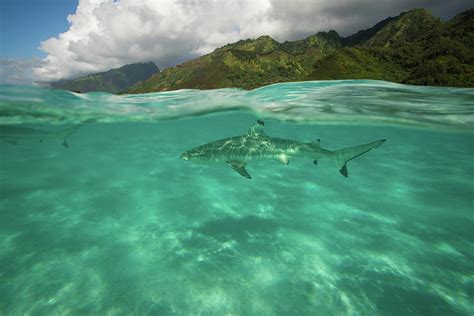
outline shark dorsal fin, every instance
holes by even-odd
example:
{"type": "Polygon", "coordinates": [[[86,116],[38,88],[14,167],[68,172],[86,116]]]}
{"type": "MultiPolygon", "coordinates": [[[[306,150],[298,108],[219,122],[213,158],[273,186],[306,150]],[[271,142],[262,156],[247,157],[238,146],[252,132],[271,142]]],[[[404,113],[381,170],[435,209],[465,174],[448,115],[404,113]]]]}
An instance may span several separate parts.
{"type": "Polygon", "coordinates": [[[263,120],[259,119],[248,131],[248,134],[251,135],[257,136],[260,135],[265,135],[264,130],[264,124],[263,120]]]}
{"type": "Polygon", "coordinates": [[[315,147],[320,148],[321,147],[320,143],[320,139],[318,139],[312,142],[312,143],[315,147]]]}

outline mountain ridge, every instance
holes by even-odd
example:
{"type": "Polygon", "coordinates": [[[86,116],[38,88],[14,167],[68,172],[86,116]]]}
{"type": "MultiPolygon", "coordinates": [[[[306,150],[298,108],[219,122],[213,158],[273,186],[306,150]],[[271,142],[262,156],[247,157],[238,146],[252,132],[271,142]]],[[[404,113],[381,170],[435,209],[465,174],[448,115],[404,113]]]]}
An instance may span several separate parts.
{"type": "Polygon", "coordinates": [[[336,31],[320,32],[301,40],[280,43],[268,36],[262,36],[256,39],[247,39],[223,46],[206,55],[185,62],[175,67],[167,68],[140,84],[124,92],[126,93],[141,93],[189,88],[206,89],[233,87],[250,89],[278,82],[313,80],[348,79],[376,79],[409,84],[466,87],[474,87],[474,57],[471,49],[474,45],[473,9],[464,11],[446,23],[434,17],[426,9],[413,9],[393,17],[389,17],[379,22],[372,27],[343,38],[336,31]]]}
{"type": "Polygon", "coordinates": [[[425,9],[412,9],[397,16],[384,19],[373,26],[343,38],[334,30],[318,32],[303,39],[281,43],[266,35],[253,39],[245,39],[216,48],[213,52],[160,71],[152,62],[127,65],[119,68],[74,79],[52,83],[51,86],[78,92],[103,91],[113,93],[142,93],[183,89],[210,89],[231,87],[249,89],[280,82],[314,80],[353,79],[376,79],[408,84],[423,85],[465,87],[474,87],[474,9],[461,12],[449,21],[445,22],[433,16],[425,9]]]}
{"type": "Polygon", "coordinates": [[[152,62],[148,62],[144,63],[136,63],[125,65],[121,67],[102,72],[91,74],[77,78],[68,80],[63,80],[50,83],[51,87],[56,88],[69,90],[80,93],[99,91],[113,93],[117,93],[130,88],[140,83],[159,71],[158,67],[152,62]]]}

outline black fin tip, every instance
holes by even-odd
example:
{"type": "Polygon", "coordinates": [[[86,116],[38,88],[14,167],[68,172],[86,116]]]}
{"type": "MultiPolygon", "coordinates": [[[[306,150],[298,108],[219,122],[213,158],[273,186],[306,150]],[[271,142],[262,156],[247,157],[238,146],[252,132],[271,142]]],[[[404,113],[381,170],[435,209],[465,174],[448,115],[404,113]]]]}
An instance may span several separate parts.
{"type": "Polygon", "coordinates": [[[349,177],[348,176],[347,166],[345,165],[340,169],[340,173],[345,177],[349,177]]]}

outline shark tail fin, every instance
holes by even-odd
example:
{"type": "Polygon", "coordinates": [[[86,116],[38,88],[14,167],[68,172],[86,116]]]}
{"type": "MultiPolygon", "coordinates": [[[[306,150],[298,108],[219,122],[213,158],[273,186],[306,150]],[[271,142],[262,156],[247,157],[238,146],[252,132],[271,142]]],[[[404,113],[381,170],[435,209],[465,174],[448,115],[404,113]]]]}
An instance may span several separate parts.
{"type": "Polygon", "coordinates": [[[57,138],[62,141],[62,145],[65,147],[69,147],[69,144],[67,143],[67,139],[77,131],[82,125],[76,125],[71,127],[59,130],[54,133],[57,138]]]}
{"type": "Polygon", "coordinates": [[[332,152],[332,157],[336,164],[339,169],[339,171],[344,177],[348,177],[347,164],[349,161],[358,157],[369,151],[374,148],[377,148],[387,140],[383,139],[369,143],[357,146],[340,149],[332,152]]]}

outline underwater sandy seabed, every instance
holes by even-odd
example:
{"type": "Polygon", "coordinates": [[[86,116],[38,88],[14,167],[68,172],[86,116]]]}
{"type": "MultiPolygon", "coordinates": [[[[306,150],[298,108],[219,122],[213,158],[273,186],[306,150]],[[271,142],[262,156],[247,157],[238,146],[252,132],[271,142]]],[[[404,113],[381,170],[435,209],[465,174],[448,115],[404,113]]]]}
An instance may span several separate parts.
{"type": "Polygon", "coordinates": [[[250,162],[247,169],[254,179],[246,180],[224,164],[202,165],[178,159],[181,152],[214,140],[245,133],[257,118],[253,115],[234,112],[223,114],[149,123],[86,124],[69,140],[70,148],[66,149],[56,142],[8,144],[0,143],[1,210],[0,215],[0,315],[65,315],[69,314],[136,315],[472,315],[474,311],[474,232],[473,199],[474,189],[473,134],[377,126],[349,126],[293,124],[267,120],[265,126],[267,135],[307,141],[320,138],[322,148],[335,149],[387,138],[386,144],[348,163],[349,178],[342,177],[332,161],[322,159],[316,167],[311,160],[293,159],[287,167],[278,161],[250,162]]]}

